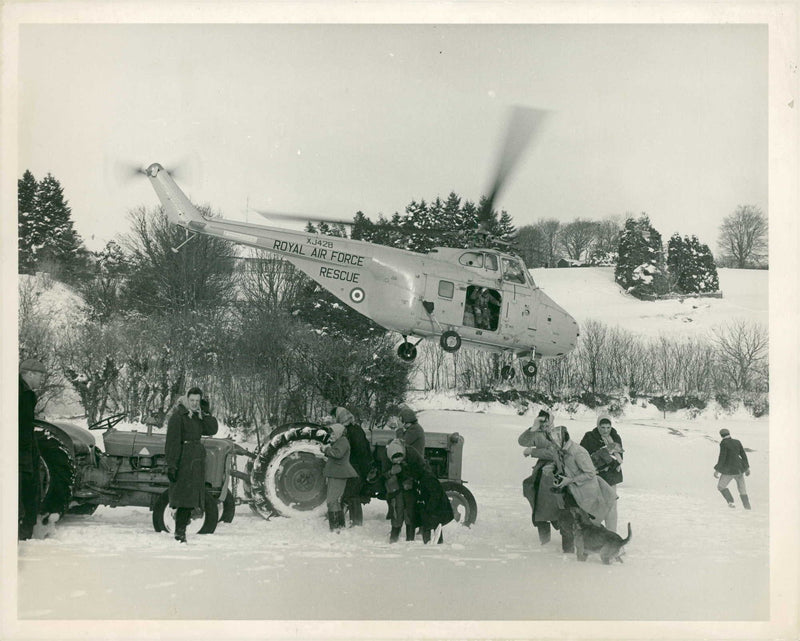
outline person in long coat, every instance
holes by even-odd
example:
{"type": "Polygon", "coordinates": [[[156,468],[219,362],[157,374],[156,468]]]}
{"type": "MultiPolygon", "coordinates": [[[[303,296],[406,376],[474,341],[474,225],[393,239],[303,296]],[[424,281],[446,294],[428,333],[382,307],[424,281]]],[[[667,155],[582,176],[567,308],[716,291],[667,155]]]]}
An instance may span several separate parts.
{"type": "MultiPolygon", "coordinates": [[[[617,431],[612,425],[610,415],[602,414],[598,417],[596,426],[593,430],[586,432],[580,444],[590,455],[597,471],[598,475],[610,485],[614,487],[623,481],[623,475],[621,467],[624,451],[621,438],[617,431]]],[[[616,503],[605,519],[605,525],[607,529],[616,532],[617,524],[617,512],[616,503]]]]}
{"type": "Polygon", "coordinates": [[[570,439],[568,432],[563,425],[550,430],[549,438],[559,445],[559,456],[561,463],[561,472],[562,478],[553,485],[558,489],[565,489],[568,494],[581,509],[588,513],[591,519],[598,523],[606,520],[610,511],[614,509],[617,498],[616,491],[596,473],[596,469],[588,452],[576,442],[570,439]]]}
{"type": "MultiPolygon", "coordinates": [[[[523,493],[530,505],[533,525],[537,528],[540,543],[544,545],[551,540],[551,524],[559,530],[559,519],[566,515],[563,497],[551,492],[558,463],[558,448],[548,437],[548,428],[552,420],[549,411],[541,410],[532,426],[525,430],[518,438],[518,444],[524,447],[524,456],[530,456],[537,459],[530,476],[523,480],[523,493]]],[[[562,540],[562,549],[566,552],[571,551],[573,540],[572,534],[568,527],[561,530],[562,540]]]]}
{"type": "Polygon", "coordinates": [[[345,434],[350,446],[349,462],[357,473],[356,477],[348,479],[343,497],[345,506],[347,506],[352,526],[363,526],[362,496],[368,503],[369,498],[364,491],[367,477],[373,460],[371,446],[362,427],[356,423],[353,414],[345,408],[339,406],[335,411],[335,421],[345,426],[345,434]]]}
{"type": "Polygon", "coordinates": [[[19,429],[18,452],[18,540],[29,540],[32,536],[39,512],[41,496],[40,479],[40,456],[34,433],[34,419],[37,396],[34,390],[41,386],[46,370],[42,363],[33,359],[27,359],[20,364],[19,385],[18,416],[19,429]]]}
{"type": "Polygon", "coordinates": [[[204,506],[205,494],[205,462],[206,452],[201,440],[201,436],[211,436],[218,432],[218,423],[208,410],[201,409],[202,391],[196,386],[188,391],[185,399],[180,398],[168,422],[165,449],[169,487],[169,503],[172,508],[176,508],[174,539],[186,543],[186,528],[191,520],[192,511],[196,508],[204,506]]]}
{"type": "Polygon", "coordinates": [[[350,451],[350,446],[345,434],[345,427],[339,423],[334,423],[329,426],[330,432],[329,442],[322,447],[322,451],[326,458],[323,474],[326,479],[327,487],[327,494],[326,498],[329,526],[331,531],[336,531],[345,526],[342,504],[342,497],[346,488],[347,480],[359,476],[349,461],[350,451]]]}
{"type": "Polygon", "coordinates": [[[720,433],[721,438],[719,457],[714,469],[714,478],[719,478],[718,489],[731,508],[735,507],[732,495],[727,487],[731,480],[735,479],[741,500],[745,509],[751,509],[746,487],[744,476],[749,476],[750,472],[749,462],[745,451],[740,441],[731,437],[728,428],[721,428],[720,433]]]}

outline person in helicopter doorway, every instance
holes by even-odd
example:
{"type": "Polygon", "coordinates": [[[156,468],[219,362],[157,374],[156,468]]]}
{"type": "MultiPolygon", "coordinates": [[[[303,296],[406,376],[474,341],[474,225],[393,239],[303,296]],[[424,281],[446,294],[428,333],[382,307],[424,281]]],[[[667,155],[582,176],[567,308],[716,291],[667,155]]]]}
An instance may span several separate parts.
{"type": "Polygon", "coordinates": [[[322,447],[322,451],[326,458],[323,474],[327,484],[327,494],[326,498],[328,519],[330,530],[338,532],[345,525],[342,501],[348,479],[358,477],[358,474],[350,463],[350,445],[345,434],[345,426],[339,423],[334,423],[329,426],[330,434],[329,442],[322,447]]]}
{"type": "Polygon", "coordinates": [[[549,437],[549,431],[552,427],[553,420],[548,410],[542,409],[538,414],[533,425],[524,431],[518,438],[518,444],[524,447],[523,454],[537,459],[530,476],[522,481],[523,494],[531,506],[531,518],[533,525],[537,528],[540,544],[545,545],[551,540],[551,525],[561,533],[562,551],[567,552],[574,552],[574,540],[569,511],[566,505],[563,493],[554,492],[555,479],[561,465],[558,453],[558,446],[549,437]]]}
{"type": "Polygon", "coordinates": [[[395,439],[385,446],[388,465],[384,472],[386,492],[392,514],[390,538],[392,544],[399,539],[401,528],[405,522],[407,541],[414,541],[417,527],[421,529],[423,541],[426,545],[432,540],[437,543],[443,543],[442,527],[454,519],[451,504],[440,483],[429,466],[415,450],[407,447],[399,439],[395,439]]]}
{"type": "Polygon", "coordinates": [[[201,436],[211,436],[218,432],[218,423],[216,418],[212,416],[209,404],[198,387],[191,387],[185,397],[180,398],[168,421],[165,448],[165,453],[169,483],[169,506],[176,509],[174,538],[181,543],[186,543],[186,529],[190,521],[194,509],[205,507],[205,462],[206,452],[201,440],[201,436]]]}
{"type": "Polygon", "coordinates": [[[337,407],[335,411],[335,419],[337,423],[344,425],[346,437],[350,447],[349,462],[357,473],[356,477],[348,478],[346,484],[343,497],[343,506],[347,508],[350,520],[350,526],[363,526],[363,516],[362,503],[369,503],[369,495],[366,490],[366,480],[369,473],[373,458],[370,444],[362,427],[356,423],[353,414],[344,407],[337,407]]]}

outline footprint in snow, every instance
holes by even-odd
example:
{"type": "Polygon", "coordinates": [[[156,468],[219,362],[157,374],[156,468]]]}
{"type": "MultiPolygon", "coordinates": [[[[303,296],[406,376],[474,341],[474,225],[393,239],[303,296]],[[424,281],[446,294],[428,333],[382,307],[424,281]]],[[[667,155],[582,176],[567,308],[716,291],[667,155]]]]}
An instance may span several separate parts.
{"type": "Polygon", "coordinates": [[[159,588],[168,587],[176,584],[172,581],[167,581],[169,582],[164,582],[152,584],[145,585],[145,589],[159,588]]]}

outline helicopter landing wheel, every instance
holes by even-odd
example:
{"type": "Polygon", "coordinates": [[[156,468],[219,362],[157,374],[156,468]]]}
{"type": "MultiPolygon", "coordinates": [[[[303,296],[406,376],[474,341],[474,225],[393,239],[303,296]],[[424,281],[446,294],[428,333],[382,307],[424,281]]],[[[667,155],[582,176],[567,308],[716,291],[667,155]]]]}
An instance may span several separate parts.
{"type": "Polygon", "coordinates": [[[532,360],[527,362],[522,365],[522,371],[525,376],[531,378],[535,377],[538,371],[538,367],[535,361],[532,360]]]}
{"type": "Polygon", "coordinates": [[[500,375],[503,380],[510,381],[514,379],[515,375],[515,371],[511,365],[504,365],[500,371],[500,375]]]}
{"type": "Polygon", "coordinates": [[[397,353],[399,358],[404,361],[410,362],[416,359],[417,354],[417,350],[415,345],[409,342],[404,342],[398,346],[397,353]]]}
{"type": "Polygon", "coordinates": [[[443,350],[450,353],[454,353],[460,349],[462,341],[458,333],[452,330],[448,330],[443,333],[440,338],[440,344],[443,350]]]}

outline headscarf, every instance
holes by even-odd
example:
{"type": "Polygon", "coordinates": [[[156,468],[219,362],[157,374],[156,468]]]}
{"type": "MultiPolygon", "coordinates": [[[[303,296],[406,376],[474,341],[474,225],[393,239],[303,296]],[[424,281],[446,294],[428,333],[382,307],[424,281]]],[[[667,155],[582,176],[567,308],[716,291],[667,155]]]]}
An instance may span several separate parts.
{"type": "Polygon", "coordinates": [[[398,454],[403,454],[405,457],[405,447],[403,443],[399,439],[395,439],[387,444],[386,448],[386,452],[389,459],[391,462],[392,457],[398,454]]]}
{"type": "Polygon", "coordinates": [[[337,407],[335,412],[335,416],[336,422],[346,426],[350,424],[354,421],[354,416],[350,411],[343,407],[337,407]]]}
{"type": "Polygon", "coordinates": [[[331,433],[331,437],[330,441],[332,442],[337,440],[342,437],[345,431],[345,426],[339,423],[334,423],[329,426],[331,433]]]}

